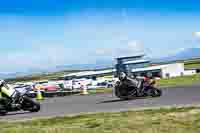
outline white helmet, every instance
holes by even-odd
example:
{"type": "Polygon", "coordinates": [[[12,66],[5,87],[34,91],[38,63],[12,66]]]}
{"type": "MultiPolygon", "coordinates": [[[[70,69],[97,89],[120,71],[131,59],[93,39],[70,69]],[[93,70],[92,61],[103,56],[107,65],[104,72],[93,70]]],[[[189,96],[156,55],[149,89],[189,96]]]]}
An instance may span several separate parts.
{"type": "Polygon", "coordinates": [[[0,80],[0,85],[2,85],[5,81],[4,80],[0,80]]]}

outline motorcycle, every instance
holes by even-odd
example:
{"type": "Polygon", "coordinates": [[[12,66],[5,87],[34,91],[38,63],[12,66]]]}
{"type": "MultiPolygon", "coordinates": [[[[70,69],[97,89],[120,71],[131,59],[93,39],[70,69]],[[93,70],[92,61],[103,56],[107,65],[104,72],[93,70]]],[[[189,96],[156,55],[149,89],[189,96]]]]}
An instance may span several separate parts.
{"type": "Polygon", "coordinates": [[[140,80],[138,82],[140,87],[133,85],[131,82],[132,79],[128,78],[130,79],[127,79],[123,81],[119,81],[115,84],[114,91],[115,95],[119,98],[123,100],[126,100],[131,99],[137,97],[145,97],[149,96],[154,97],[158,97],[162,95],[162,91],[159,89],[155,87],[156,82],[154,81],[150,83],[148,81],[140,80]]]}
{"type": "Polygon", "coordinates": [[[11,87],[3,81],[1,79],[0,84],[0,92],[2,93],[2,97],[0,97],[0,115],[5,115],[9,112],[22,111],[38,112],[40,109],[40,105],[39,103],[34,101],[26,95],[28,91],[21,93],[13,88],[11,87]]]}

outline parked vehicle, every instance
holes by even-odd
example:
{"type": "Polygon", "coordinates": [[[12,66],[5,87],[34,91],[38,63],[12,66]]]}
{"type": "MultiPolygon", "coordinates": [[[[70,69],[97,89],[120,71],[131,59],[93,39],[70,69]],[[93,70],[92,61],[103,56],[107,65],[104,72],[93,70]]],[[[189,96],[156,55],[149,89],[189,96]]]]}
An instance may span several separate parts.
{"type": "Polygon", "coordinates": [[[49,84],[44,86],[43,85],[43,90],[48,92],[51,91],[56,91],[60,88],[58,86],[49,84]]]}
{"type": "Polygon", "coordinates": [[[1,115],[5,115],[8,112],[19,111],[24,110],[22,111],[38,112],[40,109],[40,104],[36,102],[31,99],[26,95],[28,91],[21,93],[15,89],[9,86],[5,81],[1,80],[0,81],[0,92],[2,93],[2,97],[0,99],[0,113],[1,115]]]}

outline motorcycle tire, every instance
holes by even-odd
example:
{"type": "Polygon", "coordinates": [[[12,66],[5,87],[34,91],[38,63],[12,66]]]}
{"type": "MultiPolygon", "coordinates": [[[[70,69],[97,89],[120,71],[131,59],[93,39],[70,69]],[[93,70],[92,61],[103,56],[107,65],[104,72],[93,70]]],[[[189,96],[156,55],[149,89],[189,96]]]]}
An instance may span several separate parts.
{"type": "Polygon", "coordinates": [[[3,116],[7,114],[7,110],[2,106],[4,105],[0,105],[0,115],[3,116]]]}
{"type": "Polygon", "coordinates": [[[137,93],[135,91],[131,92],[131,95],[130,93],[128,94],[129,93],[124,90],[128,88],[124,88],[128,86],[120,85],[116,85],[115,88],[115,95],[122,100],[128,100],[133,98],[134,96],[133,95],[137,93]]]}
{"type": "Polygon", "coordinates": [[[40,109],[40,104],[39,103],[34,101],[31,99],[27,97],[25,97],[24,100],[28,103],[32,105],[32,107],[28,109],[28,111],[33,112],[38,112],[40,109]]]}
{"type": "Polygon", "coordinates": [[[162,90],[158,89],[155,88],[155,90],[154,88],[151,94],[152,97],[160,97],[162,94],[162,90]]]}

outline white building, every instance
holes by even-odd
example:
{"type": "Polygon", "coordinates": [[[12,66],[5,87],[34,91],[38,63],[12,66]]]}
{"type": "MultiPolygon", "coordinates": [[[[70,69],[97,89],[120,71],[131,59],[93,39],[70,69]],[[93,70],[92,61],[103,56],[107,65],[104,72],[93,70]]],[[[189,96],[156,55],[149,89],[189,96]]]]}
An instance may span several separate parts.
{"type": "Polygon", "coordinates": [[[154,75],[153,76],[164,78],[171,77],[181,76],[184,75],[185,70],[184,69],[184,64],[182,63],[172,63],[174,64],[169,64],[161,65],[146,67],[142,68],[132,69],[132,73],[138,75],[136,74],[142,75],[146,75],[146,73],[150,72],[154,75]]]}
{"type": "Polygon", "coordinates": [[[193,75],[197,73],[196,70],[185,70],[184,73],[184,75],[193,75]]]}

